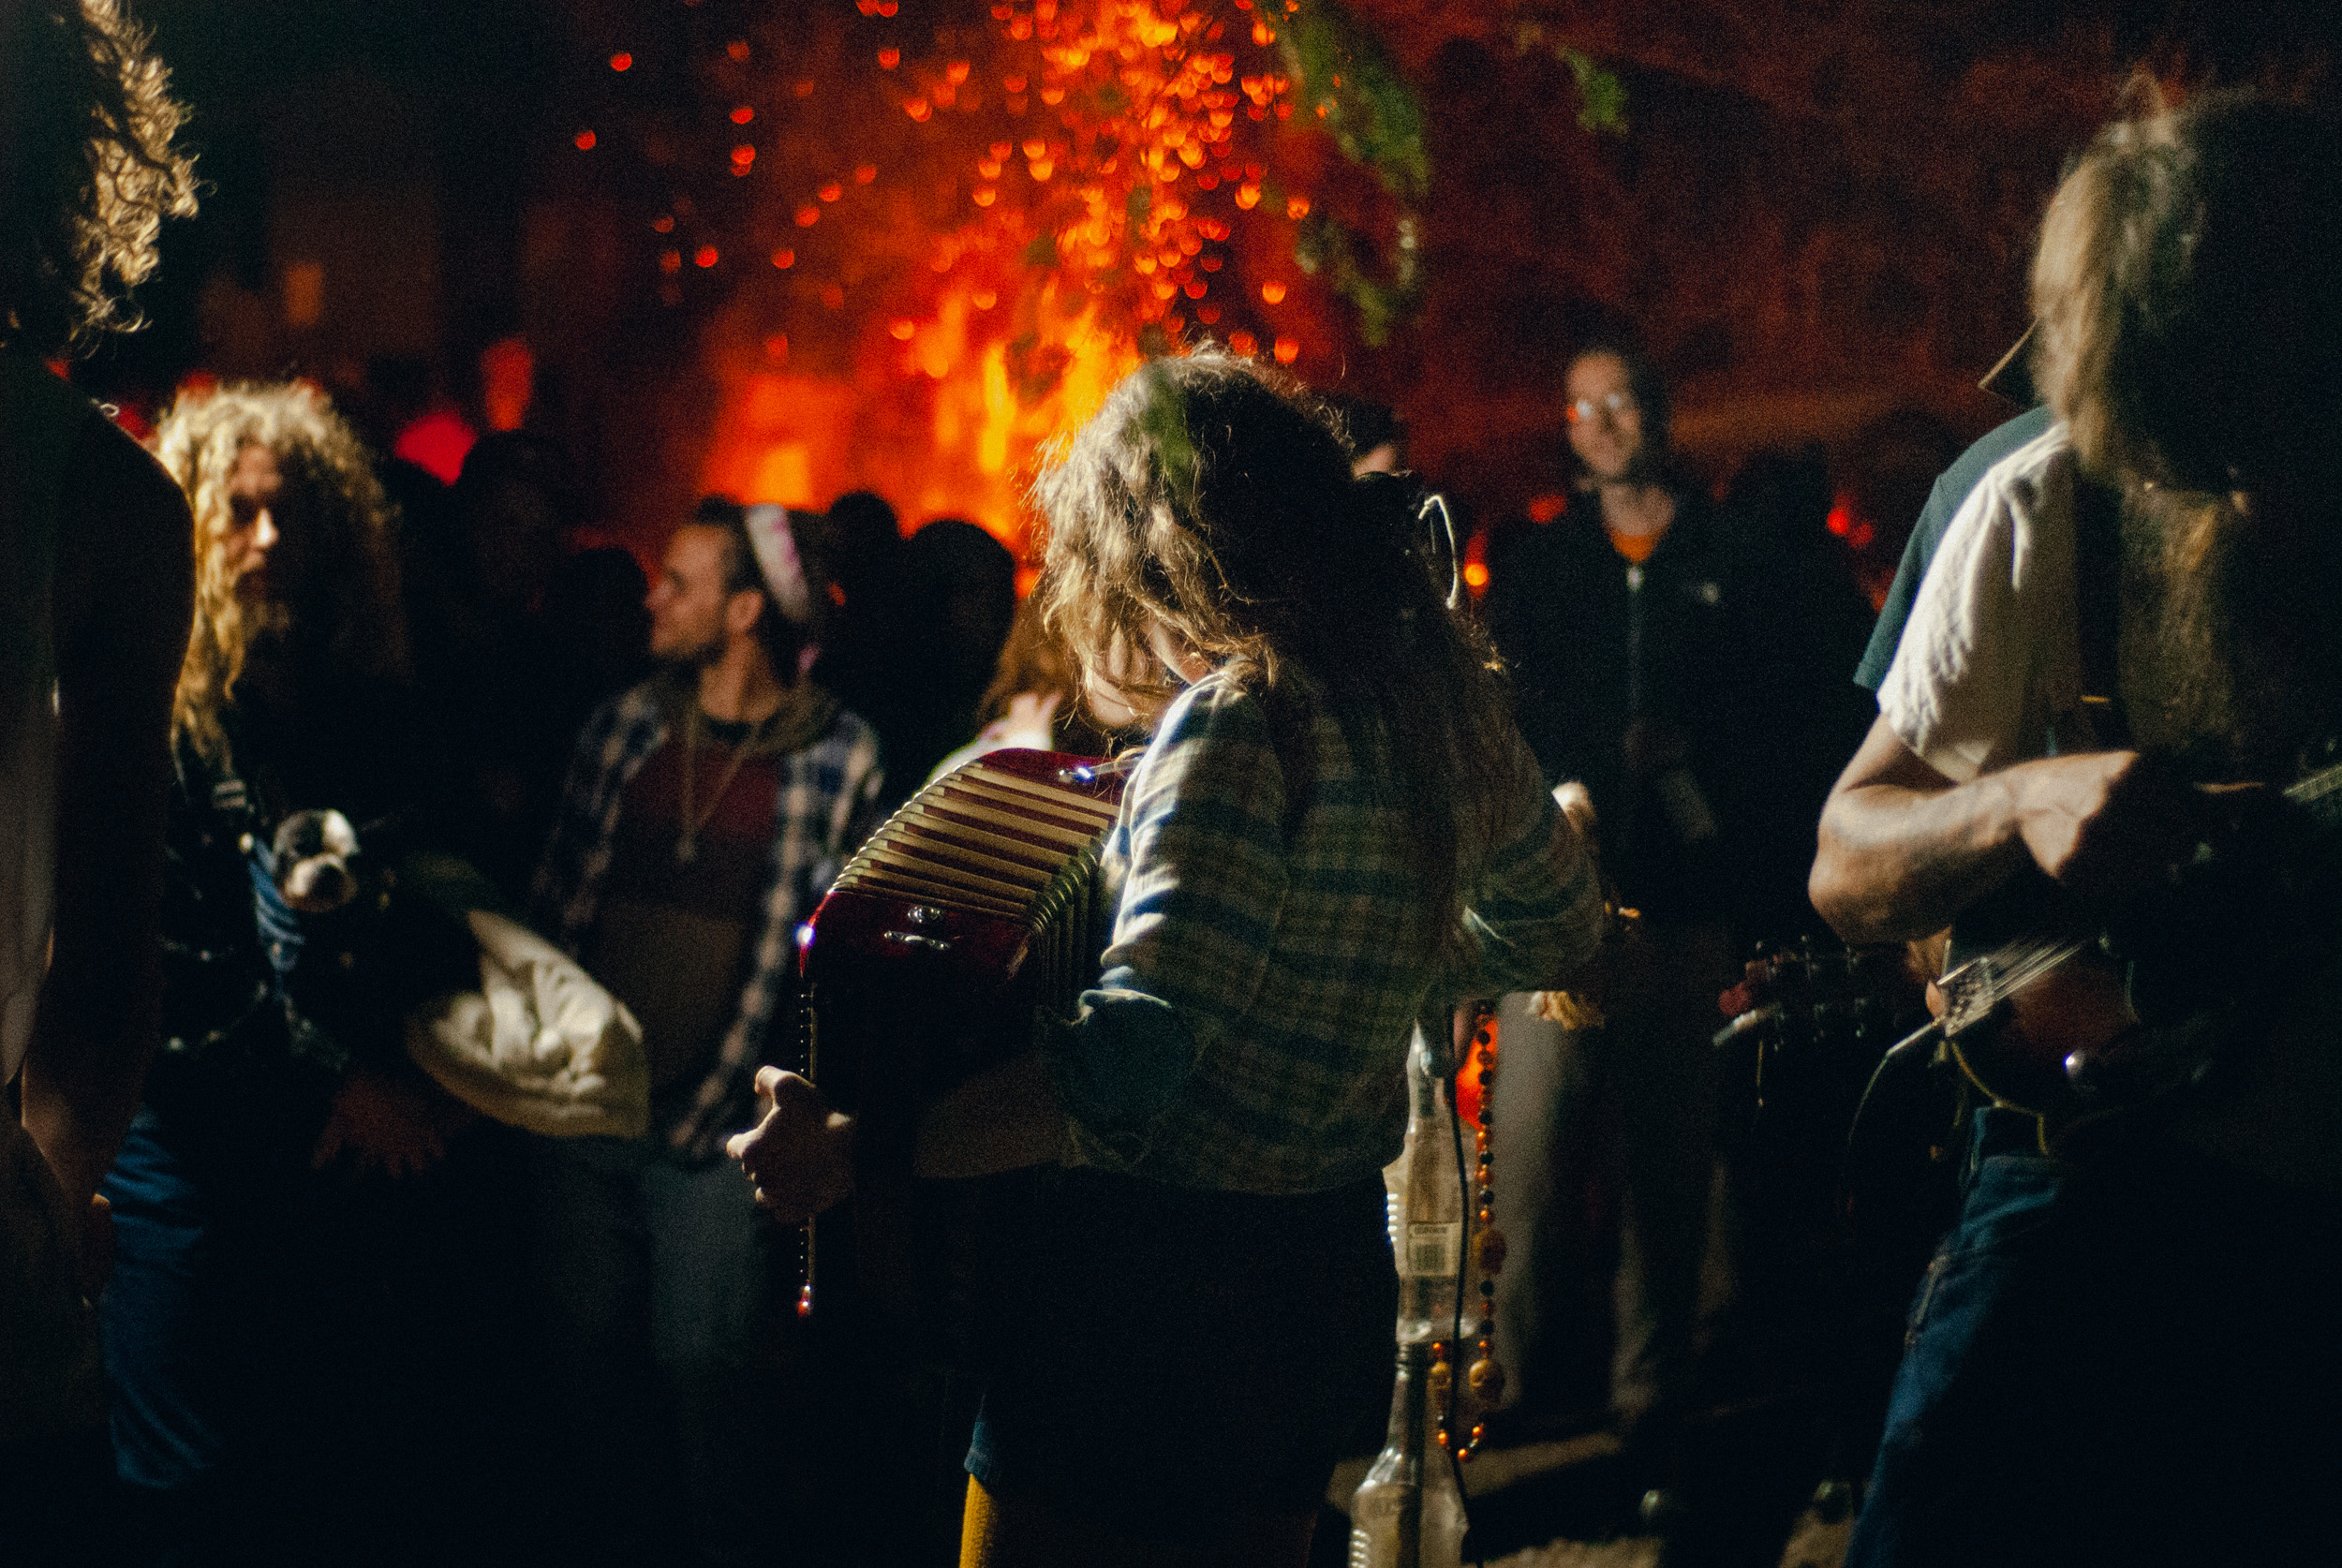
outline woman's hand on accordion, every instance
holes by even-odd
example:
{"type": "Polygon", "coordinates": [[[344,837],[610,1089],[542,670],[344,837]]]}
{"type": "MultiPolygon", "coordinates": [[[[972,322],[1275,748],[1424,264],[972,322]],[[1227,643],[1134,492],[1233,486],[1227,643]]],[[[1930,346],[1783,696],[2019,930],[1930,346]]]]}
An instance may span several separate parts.
{"type": "Polygon", "coordinates": [[[848,1196],[853,1188],[853,1118],[831,1109],[815,1087],[804,1076],[767,1066],[757,1073],[756,1089],[765,1108],[756,1128],[730,1138],[726,1151],[739,1161],[754,1187],[757,1204],[791,1222],[805,1222],[848,1196]]]}

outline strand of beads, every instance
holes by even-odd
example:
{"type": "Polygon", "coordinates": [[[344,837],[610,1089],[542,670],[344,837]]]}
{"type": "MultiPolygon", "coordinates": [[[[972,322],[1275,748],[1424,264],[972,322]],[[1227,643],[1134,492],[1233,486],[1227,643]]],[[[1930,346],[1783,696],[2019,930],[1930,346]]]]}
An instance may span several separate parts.
{"type": "MultiPolygon", "coordinates": [[[[1504,1392],[1505,1373],[1494,1354],[1494,1283],[1504,1263],[1505,1245],[1502,1234],[1494,1227],[1492,1159],[1490,1134],[1497,1072],[1498,1044],[1493,1028],[1494,1011],[1490,1003],[1475,1003],[1471,1067],[1477,1069],[1479,1094],[1474,1132],[1475,1164],[1473,1255],[1478,1279],[1479,1311],[1475,1357],[1466,1370],[1466,1381],[1481,1415],[1495,1408],[1504,1392]]],[[[1438,1403],[1438,1442],[1466,1463],[1476,1456],[1485,1436],[1484,1421],[1475,1418],[1466,1440],[1458,1445],[1448,1427],[1445,1393],[1451,1379],[1445,1344],[1434,1344],[1430,1388],[1438,1403]]]]}

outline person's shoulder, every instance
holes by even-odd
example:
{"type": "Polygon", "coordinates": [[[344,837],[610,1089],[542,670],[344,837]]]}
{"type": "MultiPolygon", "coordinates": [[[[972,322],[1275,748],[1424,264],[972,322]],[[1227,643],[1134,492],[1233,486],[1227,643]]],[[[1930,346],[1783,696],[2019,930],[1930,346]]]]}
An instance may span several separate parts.
{"type": "Polygon", "coordinates": [[[867,755],[874,761],[880,753],[881,740],[876,728],[852,709],[840,704],[836,709],[827,727],[813,744],[851,756],[867,755]]]}
{"type": "Polygon", "coordinates": [[[2067,509],[2058,503],[2061,496],[2069,495],[2077,463],[2064,424],[2054,423],[2008,451],[1987,468],[1961,508],[1962,514],[1978,514],[2020,528],[2031,528],[2060,517],[2067,509]]]}
{"type": "Polygon", "coordinates": [[[2038,405],[2002,422],[1976,440],[1947,468],[1937,481],[1937,492],[1953,510],[1986,475],[2010,455],[2033,444],[2054,427],[2054,418],[2047,405],[2038,405]]]}
{"type": "Polygon", "coordinates": [[[65,487],[65,505],[69,516],[103,525],[102,536],[115,547],[113,553],[151,552],[170,556],[191,555],[192,522],[187,498],[158,460],[93,405],[76,433],[65,487]]]}

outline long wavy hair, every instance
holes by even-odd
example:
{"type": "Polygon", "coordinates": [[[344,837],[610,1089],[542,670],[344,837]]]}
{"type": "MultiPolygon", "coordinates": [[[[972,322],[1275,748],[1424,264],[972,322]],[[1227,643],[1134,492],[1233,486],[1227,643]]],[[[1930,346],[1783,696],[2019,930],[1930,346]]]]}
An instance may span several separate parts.
{"type": "Polygon", "coordinates": [[[234,385],[178,398],[156,428],[156,454],[187,496],[193,512],[197,570],[195,624],[173,700],[173,735],[211,760],[222,758],[227,745],[222,720],[257,643],[276,635],[299,652],[304,680],[404,676],[408,661],[395,542],[396,516],[376,476],[369,454],[319,391],[298,382],[234,385]],[[233,513],[226,488],[240,453],[248,445],[263,445],[275,456],[285,485],[275,514],[281,559],[298,563],[276,604],[254,607],[238,599],[227,542],[233,513]]]}
{"type": "Polygon", "coordinates": [[[1486,857],[1500,812],[1491,779],[1509,776],[1486,764],[1512,745],[1510,706],[1492,654],[1475,628],[1446,604],[1412,537],[1413,510],[1387,477],[1353,481],[1348,446],[1332,413],[1297,384],[1260,364],[1208,347],[1180,358],[1153,361],[1125,378],[1038,480],[1033,496],[1046,522],[1041,613],[1081,669],[1118,686],[1142,713],[1161,713],[1178,688],[1144,654],[1158,625],[1263,700],[1290,792],[1305,805],[1311,792],[1309,730],[1316,716],[1294,674],[1305,671],[1355,746],[1370,757],[1386,748],[1428,907],[1440,912],[1444,955],[1463,950],[1462,895],[1486,857]]]}
{"type": "Polygon", "coordinates": [[[196,210],[191,163],[171,145],[185,112],[169,93],[167,73],[116,0],[0,0],[0,338],[11,349],[46,356],[85,349],[101,334],[139,325],[128,291],[153,271],[161,221],[196,210]]]}
{"type": "Polygon", "coordinates": [[[2036,315],[2035,378],[2087,466],[2111,477],[2214,496],[2253,488],[2270,476],[2294,475],[2342,448],[2342,124],[2329,114],[2232,92],[2207,94],[2173,110],[2163,106],[2150,84],[2140,85],[2143,111],[2103,131],[2077,162],[2049,206],[2031,277],[2036,315]]]}

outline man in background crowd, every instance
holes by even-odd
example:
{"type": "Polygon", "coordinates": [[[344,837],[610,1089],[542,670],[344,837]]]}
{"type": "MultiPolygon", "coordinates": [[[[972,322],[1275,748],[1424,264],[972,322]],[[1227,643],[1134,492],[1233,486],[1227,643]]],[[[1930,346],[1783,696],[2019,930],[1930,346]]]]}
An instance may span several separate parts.
{"type": "Polygon", "coordinates": [[[1498,1282],[1499,1352],[1516,1361],[1515,1433],[1581,1416],[1572,1398],[1587,1369],[1570,1359],[1600,1305],[1583,1299],[1601,1250],[1584,1227],[1585,1193],[1611,1160],[1623,1201],[1608,1415],[1637,1443],[1662,1448],[1694,1400],[1701,1284],[1715,1162],[1715,995],[1730,980],[1735,957],[1725,791],[1733,765],[1727,702],[1732,666],[1723,543],[1704,494],[1678,474],[1668,444],[1667,388],[1646,357],[1624,344],[1594,344],[1571,360],[1565,380],[1567,439],[1580,475],[1574,505],[1560,520],[1523,536],[1493,568],[1487,614],[1492,639],[1515,671],[1519,722],[1550,782],[1579,779],[1592,795],[1601,863],[1623,902],[1642,911],[1639,937],[1611,952],[1600,1029],[1571,1031],[1537,1014],[1527,997],[1506,998],[1501,1016],[1508,1051],[1493,1143],[1505,1152],[1498,1220],[1515,1250],[1498,1282]]]}
{"type": "Polygon", "coordinates": [[[541,1238],[555,1374],[576,1453],[563,1472],[595,1481],[578,1488],[573,1551],[589,1561],[636,1562],[687,1542],[681,1560],[723,1562],[749,1558],[763,1521],[748,1427],[754,1398],[742,1382],[769,1274],[750,1191],[719,1157],[724,1138],[750,1124],[753,1074],[783,1046],[794,1005],[795,931],[871,826],[882,781],[877,736],[808,674],[819,650],[827,585],[808,559],[810,540],[782,510],[708,498],[670,539],[648,599],[651,652],[667,669],[604,705],[582,732],[536,890],[538,920],[640,1019],[652,1075],[652,1126],[645,1139],[546,1139],[540,1150],[541,1238]],[[683,1488],[681,1506],[655,1493],[662,1480],[683,1488]]]}

